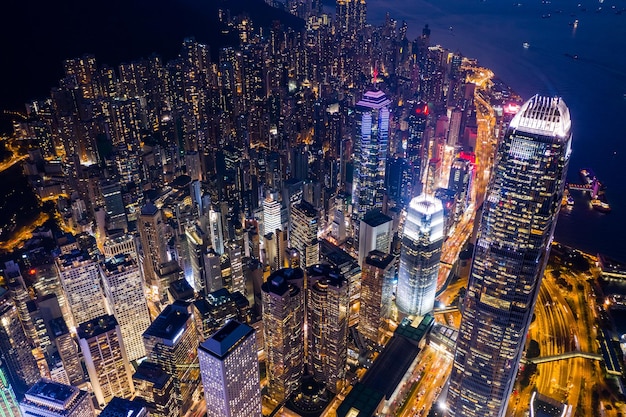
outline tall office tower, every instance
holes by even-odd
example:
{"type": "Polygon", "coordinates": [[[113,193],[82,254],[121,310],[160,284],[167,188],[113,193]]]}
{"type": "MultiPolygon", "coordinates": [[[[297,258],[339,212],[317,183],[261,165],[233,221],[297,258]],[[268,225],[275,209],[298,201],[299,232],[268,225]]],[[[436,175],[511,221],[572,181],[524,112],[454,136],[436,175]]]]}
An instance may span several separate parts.
{"type": "Polygon", "coordinates": [[[348,282],[348,291],[350,298],[349,326],[354,326],[358,324],[361,289],[361,280],[362,272],[357,260],[348,253],[339,247],[326,240],[320,241],[320,252],[322,262],[327,263],[338,269],[348,282]]]}
{"type": "Polygon", "coordinates": [[[392,230],[393,222],[390,217],[378,211],[372,211],[365,214],[364,218],[360,221],[359,240],[359,244],[358,261],[360,266],[363,266],[363,262],[366,256],[373,250],[377,250],[386,253],[390,253],[391,245],[393,234],[392,230]]]}
{"type": "Polygon", "coordinates": [[[334,393],[339,392],[343,386],[347,356],[347,345],[349,304],[348,283],[339,270],[326,264],[318,264],[307,269],[307,287],[308,303],[307,307],[308,347],[308,357],[309,371],[315,379],[326,385],[327,389],[334,393]]]}
{"type": "Polygon", "coordinates": [[[369,253],[365,259],[362,270],[362,286],[359,331],[373,346],[377,346],[382,340],[385,319],[390,317],[390,309],[392,300],[393,288],[393,283],[395,276],[395,258],[393,255],[376,250],[369,253]]]}
{"type": "Polygon", "coordinates": [[[450,115],[450,122],[448,130],[447,145],[454,147],[458,144],[459,140],[461,124],[462,117],[464,112],[459,108],[455,108],[450,115]]]}
{"type": "Polygon", "coordinates": [[[185,238],[188,249],[188,255],[185,261],[186,265],[188,263],[189,267],[186,266],[185,276],[190,285],[198,292],[204,290],[204,270],[203,255],[206,250],[206,237],[198,225],[194,224],[190,224],[185,227],[185,238]]]}
{"type": "Polygon", "coordinates": [[[78,385],[84,382],[84,374],[77,346],[67,327],[63,317],[57,317],[47,322],[47,327],[49,327],[51,335],[54,339],[55,346],[63,364],[64,370],[71,385],[78,385]]]}
{"type": "Polygon", "coordinates": [[[22,417],[18,407],[18,403],[7,373],[6,373],[2,362],[0,359],[0,414],[4,417],[22,417]]]}
{"type": "Polygon", "coordinates": [[[56,260],[57,269],[71,315],[72,323],[69,324],[75,328],[81,323],[88,321],[106,314],[104,300],[104,295],[100,286],[98,266],[97,262],[90,257],[87,253],[75,250],[68,254],[59,256],[56,260]]]}
{"type": "Polygon", "coordinates": [[[156,207],[152,202],[148,202],[142,208],[137,223],[137,228],[139,232],[142,248],[143,258],[142,265],[145,279],[147,284],[151,286],[153,292],[163,293],[164,289],[160,288],[157,276],[157,272],[160,265],[168,262],[167,249],[167,243],[165,239],[165,233],[161,210],[156,207]]]}
{"type": "Polygon", "coordinates": [[[267,356],[268,391],[271,398],[279,403],[286,399],[299,387],[304,369],[304,273],[302,269],[285,268],[274,272],[261,287],[265,352],[267,356]]]}
{"type": "Polygon", "coordinates": [[[469,160],[460,158],[457,158],[452,164],[448,185],[448,189],[455,193],[455,210],[454,217],[455,221],[459,221],[468,205],[471,197],[470,192],[471,188],[470,188],[472,172],[472,166],[469,160]]]}
{"type": "Polygon", "coordinates": [[[121,229],[127,232],[128,228],[128,224],[126,212],[122,196],[120,182],[114,182],[112,183],[103,183],[100,188],[104,203],[107,217],[107,230],[121,229]]]}
{"type": "Polygon", "coordinates": [[[229,322],[211,337],[202,343],[198,348],[202,381],[207,407],[207,416],[212,417],[262,417],[260,384],[255,331],[252,327],[233,320],[229,322]]]}
{"type": "Polygon", "coordinates": [[[108,260],[100,265],[101,274],[104,290],[109,306],[119,325],[129,362],[145,357],[145,348],[143,342],[142,334],[150,326],[150,317],[144,290],[143,282],[138,265],[130,256],[119,255],[108,260]]]}
{"type": "Polygon", "coordinates": [[[352,194],[354,218],[357,222],[361,220],[367,212],[376,209],[382,209],[383,205],[385,172],[388,149],[390,106],[391,102],[382,91],[367,91],[357,105],[357,146],[355,150],[354,184],[352,194]]]}
{"type": "Polygon", "coordinates": [[[12,261],[5,262],[4,277],[10,297],[17,308],[18,317],[26,335],[29,341],[29,344],[32,348],[38,344],[37,332],[29,314],[28,303],[31,300],[19,267],[16,263],[12,261]]]}
{"type": "Polygon", "coordinates": [[[281,214],[282,204],[275,198],[277,197],[274,193],[270,193],[263,201],[263,216],[264,234],[275,233],[277,229],[282,230],[282,223],[281,214]]]}
{"type": "Polygon", "coordinates": [[[77,334],[94,395],[101,408],[116,396],[129,399],[134,392],[134,386],[132,382],[132,367],[127,357],[120,328],[114,316],[110,315],[104,315],[87,322],[80,324],[77,330],[77,334]]]}
{"type": "Polygon", "coordinates": [[[165,308],[153,322],[143,335],[148,360],[160,365],[164,371],[173,377],[174,392],[178,400],[178,405],[183,409],[187,409],[192,404],[192,395],[198,387],[200,377],[198,369],[197,347],[199,339],[193,316],[188,312],[189,304],[177,301],[165,308]]]}
{"type": "Polygon", "coordinates": [[[90,394],[75,387],[54,382],[49,380],[41,379],[32,386],[25,395],[24,399],[20,403],[20,408],[24,417],[95,417],[95,411],[90,394]]]}
{"type": "Polygon", "coordinates": [[[225,244],[225,251],[230,261],[230,274],[231,278],[230,280],[229,291],[234,293],[238,291],[244,295],[246,292],[245,280],[243,270],[243,265],[242,248],[237,242],[232,241],[225,244]]]}
{"type": "Polygon", "coordinates": [[[8,373],[13,388],[18,396],[22,395],[30,385],[34,384],[41,377],[34,357],[31,352],[29,340],[25,334],[19,318],[18,312],[15,306],[9,299],[7,292],[0,287],[0,359],[3,363],[8,373]]]}
{"type": "Polygon", "coordinates": [[[222,216],[220,211],[215,211],[212,206],[209,211],[209,224],[210,242],[213,249],[216,253],[220,255],[224,253],[224,237],[222,223],[222,216]]]}
{"type": "Polygon", "coordinates": [[[204,287],[206,292],[209,293],[223,288],[222,275],[220,257],[213,249],[208,249],[204,255],[203,253],[204,275],[204,287]]]}
{"type": "Polygon", "coordinates": [[[444,215],[441,201],[425,194],[423,194],[411,200],[407,212],[403,234],[398,279],[396,303],[400,311],[407,314],[424,315],[432,310],[434,305],[441,252],[444,238],[444,215]]]}
{"type": "Polygon", "coordinates": [[[178,416],[180,413],[173,385],[173,377],[166,373],[160,365],[147,361],[143,361],[138,367],[133,377],[136,398],[142,399],[147,405],[151,416],[156,417],[165,417],[178,416]]]}
{"type": "Polygon", "coordinates": [[[536,95],[525,103],[512,120],[506,133],[497,150],[494,169],[487,190],[467,291],[462,310],[462,316],[448,396],[448,407],[452,416],[473,416],[496,417],[504,416],[512,389],[536,301],[560,207],[571,149],[571,122],[568,108],[560,98],[543,97],[536,95]]]}
{"type": "Polygon", "coordinates": [[[319,229],[319,212],[313,205],[308,202],[303,200],[298,204],[291,205],[290,222],[290,232],[289,239],[291,247],[298,250],[304,267],[313,265],[319,263],[319,243],[317,237],[319,229]]]}
{"type": "Polygon", "coordinates": [[[365,27],[366,19],[366,0],[337,0],[336,5],[336,21],[337,29],[343,34],[356,35],[356,32],[365,27]]]}
{"type": "Polygon", "coordinates": [[[134,234],[120,233],[110,236],[108,236],[104,242],[103,247],[103,252],[105,259],[113,258],[117,255],[122,254],[130,255],[139,265],[139,260],[137,252],[137,247],[134,234]]]}
{"type": "Polygon", "coordinates": [[[426,159],[424,156],[425,152],[424,150],[427,145],[425,134],[429,112],[428,104],[423,102],[417,102],[411,107],[407,118],[408,130],[408,137],[406,147],[406,158],[411,165],[411,183],[412,189],[411,191],[412,197],[417,196],[422,192],[422,185],[421,181],[424,164],[426,159]]]}

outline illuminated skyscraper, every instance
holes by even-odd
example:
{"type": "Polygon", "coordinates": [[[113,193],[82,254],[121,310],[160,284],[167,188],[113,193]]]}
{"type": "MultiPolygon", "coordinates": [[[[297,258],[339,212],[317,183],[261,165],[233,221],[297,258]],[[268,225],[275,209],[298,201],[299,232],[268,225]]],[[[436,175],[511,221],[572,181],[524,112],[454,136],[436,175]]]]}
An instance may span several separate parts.
{"type": "Polygon", "coordinates": [[[189,312],[189,304],[177,301],[165,308],[153,322],[143,335],[148,360],[160,365],[164,371],[173,377],[174,392],[182,409],[186,409],[191,405],[192,395],[199,385],[200,379],[198,367],[197,348],[199,337],[195,324],[194,318],[189,312]]]}
{"type": "Polygon", "coordinates": [[[407,314],[424,315],[432,310],[434,305],[441,252],[444,236],[444,215],[441,201],[425,194],[412,199],[407,209],[407,215],[404,227],[398,279],[396,302],[399,310],[407,314]]]}
{"type": "Polygon", "coordinates": [[[71,253],[57,257],[56,263],[59,276],[71,314],[73,321],[70,326],[76,327],[81,323],[83,323],[106,314],[104,300],[104,295],[100,286],[98,263],[91,258],[88,254],[74,249],[71,253]]]}
{"type": "Polygon", "coordinates": [[[356,32],[364,27],[366,22],[366,0],[337,0],[336,5],[336,14],[337,28],[340,33],[354,36],[356,32]]]}
{"type": "Polygon", "coordinates": [[[20,402],[20,406],[23,416],[28,417],[94,417],[95,413],[90,394],[75,387],[43,379],[33,385],[26,394],[24,399],[20,402]]]}
{"type": "Polygon", "coordinates": [[[169,417],[179,415],[179,409],[173,383],[173,377],[165,372],[161,366],[155,363],[147,361],[143,361],[138,367],[133,377],[133,381],[135,388],[136,398],[140,398],[146,402],[150,412],[150,416],[159,417],[169,417]]]}
{"type": "Polygon", "coordinates": [[[393,286],[393,282],[395,275],[394,256],[377,250],[373,250],[365,258],[362,270],[362,287],[359,327],[359,332],[374,345],[378,345],[382,338],[384,319],[390,317],[390,309],[392,300],[393,286]]]}
{"type": "Polygon", "coordinates": [[[292,392],[298,388],[304,371],[304,272],[299,268],[294,269],[286,268],[274,272],[262,286],[261,298],[262,297],[265,351],[267,356],[268,391],[271,398],[279,403],[285,400],[292,392]]]}
{"type": "Polygon", "coordinates": [[[422,185],[421,180],[424,163],[424,146],[427,144],[425,135],[429,111],[428,104],[423,102],[417,102],[411,107],[407,118],[408,130],[408,136],[406,146],[406,158],[411,166],[411,192],[412,196],[417,196],[422,190],[422,185]]]}
{"type": "Polygon", "coordinates": [[[317,381],[323,382],[331,392],[335,393],[340,391],[344,382],[347,357],[347,344],[349,305],[348,283],[339,270],[327,264],[318,264],[307,269],[307,293],[308,359],[309,371],[317,381]]]}
{"type": "Polygon", "coordinates": [[[207,407],[207,416],[212,417],[262,417],[261,396],[255,330],[251,327],[233,320],[229,322],[199,346],[198,351],[202,379],[207,407]]]}
{"type": "Polygon", "coordinates": [[[560,207],[571,149],[571,122],[568,108],[560,98],[535,96],[526,102],[512,120],[506,133],[497,150],[494,169],[487,190],[467,291],[462,310],[462,316],[448,396],[448,407],[452,416],[474,417],[499,417],[504,416],[515,378],[548,256],[552,237],[560,207]]]}
{"type": "Polygon", "coordinates": [[[361,220],[366,213],[374,209],[382,209],[384,191],[384,185],[389,133],[390,101],[382,91],[367,91],[357,105],[357,146],[355,152],[355,162],[354,183],[352,195],[354,216],[357,221],[361,220]]]}
{"type": "Polygon", "coordinates": [[[313,205],[308,202],[303,200],[298,204],[291,205],[289,242],[291,246],[299,251],[303,266],[310,266],[319,263],[319,243],[317,238],[317,234],[319,229],[319,212],[313,205]]]}
{"type": "Polygon", "coordinates": [[[30,342],[25,334],[19,318],[18,311],[14,304],[8,298],[7,293],[4,289],[0,288],[0,359],[8,373],[9,378],[12,386],[18,396],[22,395],[30,385],[34,384],[40,377],[39,371],[35,359],[31,353],[30,342]]]}
{"type": "Polygon", "coordinates": [[[149,202],[142,207],[140,215],[137,222],[137,227],[141,240],[143,259],[141,263],[143,269],[145,282],[152,286],[152,292],[158,292],[163,299],[167,288],[162,288],[157,277],[160,266],[168,261],[167,250],[167,246],[165,238],[165,228],[161,211],[153,203],[149,202]]]}
{"type": "Polygon", "coordinates": [[[366,256],[373,250],[377,250],[386,253],[390,253],[392,238],[393,237],[392,230],[393,223],[390,217],[378,211],[373,211],[365,214],[364,218],[360,221],[358,262],[360,266],[363,266],[363,262],[366,256]]]}
{"type": "Polygon", "coordinates": [[[263,200],[263,214],[264,234],[275,233],[277,229],[282,230],[281,211],[281,203],[277,200],[275,195],[269,194],[267,198],[263,200]]]}
{"type": "Polygon", "coordinates": [[[134,386],[132,382],[132,368],[127,357],[120,328],[115,318],[110,315],[105,315],[81,324],[77,330],[80,345],[84,358],[92,388],[98,404],[102,407],[114,397],[130,398],[134,391],[134,386]]]}
{"type": "Polygon", "coordinates": [[[101,276],[105,294],[110,308],[118,322],[120,327],[124,344],[129,361],[137,360],[145,356],[145,348],[143,343],[142,334],[150,324],[150,318],[142,280],[138,265],[130,256],[119,255],[101,264],[101,276]]]}
{"type": "Polygon", "coordinates": [[[18,408],[18,404],[13,389],[6,373],[3,367],[2,361],[0,359],[0,415],[7,417],[20,417],[21,414],[18,408]]]}

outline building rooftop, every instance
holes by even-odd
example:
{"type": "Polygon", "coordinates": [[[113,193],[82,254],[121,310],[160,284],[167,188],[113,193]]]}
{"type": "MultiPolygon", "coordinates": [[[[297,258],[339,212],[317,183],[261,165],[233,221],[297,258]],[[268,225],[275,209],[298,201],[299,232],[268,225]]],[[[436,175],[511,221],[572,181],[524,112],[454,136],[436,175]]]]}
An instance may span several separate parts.
{"type": "Polygon", "coordinates": [[[133,380],[140,380],[147,381],[153,384],[156,389],[163,389],[171,377],[168,373],[166,373],[160,365],[152,362],[147,361],[143,361],[138,367],[135,372],[133,376],[133,380]]]}
{"type": "Polygon", "coordinates": [[[181,300],[183,301],[194,298],[194,290],[188,282],[188,281],[184,279],[179,279],[169,284],[168,290],[169,292],[175,300],[181,300]]]}
{"type": "Polygon", "coordinates": [[[375,227],[392,221],[392,218],[388,216],[377,210],[368,211],[364,216],[362,221],[371,227],[375,227]]]}
{"type": "Polygon", "coordinates": [[[320,253],[321,257],[334,266],[341,268],[345,266],[353,263],[357,263],[356,259],[354,258],[348,253],[339,247],[330,242],[326,240],[320,240],[320,253]]]}
{"type": "Polygon", "coordinates": [[[78,337],[81,339],[88,339],[105,333],[113,329],[118,325],[117,321],[113,315],[104,315],[80,324],[77,330],[78,337]]]}
{"type": "Polygon", "coordinates": [[[566,411],[571,410],[571,407],[552,398],[542,395],[536,391],[531,395],[530,406],[530,417],[563,417],[568,415],[566,411]]]}
{"type": "Polygon", "coordinates": [[[372,250],[374,251],[369,252],[365,259],[365,263],[367,264],[383,270],[387,268],[391,264],[395,258],[393,255],[385,253],[381,251],[377,250],[372,250]]]}
{"type": "Polygon", "coordinates": [[[113,397],[101,413],[99,417],[142,417],[147,415],[147,410],[141,403],[117,397],[113,397]]]}
{"type": "Polygon", "coordinates": [[[410,201],[409,207],[415,210],[420,213],[425,214],[433,214],[439,211],[443,211],[443,206],[441,200],[429,195],[425,194],[421,194],[410,201]]]}
{"type": "Polygon", "coordinates": [[[150,201],[148,201],[141,209],[141,215],[152,216],[153,216],[158,212],[158,208],[150,201]]]}
{"type": "Polygon", "coordinates": [[[168,305],[157,317],[144,333],[143,337],[154,337],[163,339],[170,342],[171,344],[175,344],[179,336],[183,332],[186,327],[186,323],[190,316],[184,303],[177,303],[168,305]]]}
{"type": "Polygon", "coordinates": [[[524,103],[518,113],[512,119],[509,126],[512,129],[517,129],[529,133],[544,135],[550,135],[565,138],[569,137],[571,126],[571,122],[569,110],[563,100],[559,97],[548,97],[536,95],[524,103]]]}
{"type": "Polygon", "coordinates": [[[246,324],[240,323],[234,320],[231,320],[204,342],[200,344],[199,348],[213,356],[223,359],[244,339],[254,332],[254,329],[246,324]]]}
{"type": "Polygon", "coordinates": [[[322,281],[324,281],[324,285],[328,285],[339,288],[348,282],[339,270],[339,269],[331,265],[327,264],[317,264],[307,268],[307,276],[310,278],[322,278],[322,281]]]}
{"type": "Polygon", "coordinates": [[[384,397],[383,393],[368,387],[359,382],[352,389],[337,409],[337,417],[369,417],[373,416],[384,397]]]}
{"type": "Polygon", "coordinates": [[[25,400],[40,406],[49,406],[56,409],[66,409],[74,399],[80,394],[80,390],[77,388],[72,386],[59,383],[49,380],[41,379],[32,386],[25,394],[25,400]]]}
{"type": "Polygon", "coordinates": [[[359,102],[357,102],[357,107],[360,107],[372,109],[379,109],[392,103],[386,96],[385,93],[379,90],[375,91],[367,91],[359,102]]]}
{"type": "Polygon", "coordinates": [[[137,267],[137,265],[133,258],[126,254],[118,254],[103,263],[103,268],[104,272],[108,274],[125,271],[128,268],[137,267]]]}

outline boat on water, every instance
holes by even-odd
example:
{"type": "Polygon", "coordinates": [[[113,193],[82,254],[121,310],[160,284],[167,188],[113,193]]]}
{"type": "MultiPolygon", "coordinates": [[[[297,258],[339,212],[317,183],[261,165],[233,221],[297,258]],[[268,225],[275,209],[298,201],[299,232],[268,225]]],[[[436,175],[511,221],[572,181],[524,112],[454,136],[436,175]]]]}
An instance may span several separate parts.
{"type": "Polygon", "coordinates": [[[594,210],[596,210],[600,212],[607,213],[611,211],[611,208],[607,201],[603,199],[594,199],[592,200],[591,201],[591,205],[594,210]]]}
{"type": "Polygon", "coordinates": [[[600,212],[607,213],[611,211],[611,208],[606,198],[605,191],[606,187],[599,181],[592,170],[587,168],[583,168],[578,172],[585,186],[588,186],[588,190],[590,193],[591,201],[590,203],[592,208],[600,212]]]}
{"type": "Polygon", "coordinates": [[[530,46],[531,45],[527,42],[524,42],[523,45],[524,49],[528,49],[530,46]]]}

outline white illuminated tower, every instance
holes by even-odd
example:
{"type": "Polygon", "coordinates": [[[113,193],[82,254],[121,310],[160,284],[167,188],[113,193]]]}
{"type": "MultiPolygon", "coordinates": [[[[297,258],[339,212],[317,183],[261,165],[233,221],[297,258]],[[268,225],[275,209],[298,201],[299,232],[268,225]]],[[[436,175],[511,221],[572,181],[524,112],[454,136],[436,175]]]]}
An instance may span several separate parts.
{"type": "Polygon", "coordinates": [[[134,386],[132,380],[132,367],[127,357],[120,328],[113,315],[105,315],[81,324],[77,330],[79,342],[84,358],[92,388],[98,404],[102,407],[114,397],[130,398],[134,393],[134,386]]]}
{"type": "Polygon", "coordinates": [[[391,102],[382,91],[367,91],[357,105],[357,110],[360,117],[357,117],[357,134],[360,138],[356,140],[354,180],[352,195],[354,216],[357,221],[356,226],[366,213],[374,209],[382,209],[386,163],[388,149],[390,106],[391,102]]]}
{"type": "Polygon", "coordinates": [[[74,250],[71,253],[59,256],[56,261],[57,269],[71,315],[72,321],[71,326],[75,328],[81,323],[88,321],[106,314],[103,291],[100,286],[99,272],[98,263],[94,260],[85,252],[74,250]]]}
{"type": "Polygon", "coordinates": [[[150,325],[150,318],[139,267],[130,255],[119,255],[100,265],[102,281],[108,303],[120,327],[124,344],[129,361],[140,359],[146,355],[142,334],[150,325]]]}
{"type": "Polygon", "coordinates": [[[282,230],[281,211],[281,203],[278,201],[270,194],[263,202],[263,214],[264,234],[275,233],[277,229],[282,230]]]}
{"type": "Polygon", "coordinates": [[[399,310],[404,313],[415,315],[423,315],[433,310],[441,253],[444,237],[444,215],[441,201],[431,196],[423,194],[412,199],[407,209],[407,216],[404,227],[398,279],[396,304],[399,310]]]}
{"type": "Polygon", "coordinates": [[[487,190],[467,290],[462,309],[462,317],[447,398],[450,415],[468,417],[501,417],[505,415],[547,260],[554,229],[560,208],[571,149],[571,122],[568,108],[560,98],[535,96],[526,102],[512,120],[506,133],[497,150],[494,169],[487,190]]]}
{"type": "Polygon", "coordinates": [[[260,384],[255,332],[252,327],[233,320],[226,324],[212,336],[201,344],[198,349],[198,354],[201,374],[207,408],[207,416],[212,417],[262,417],[260,384]]]}

